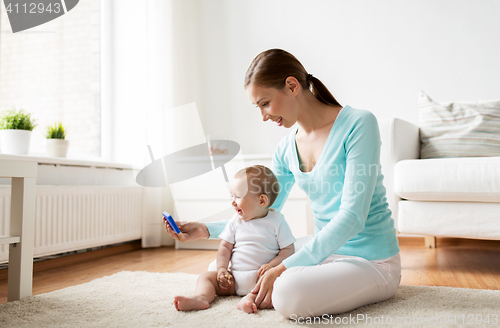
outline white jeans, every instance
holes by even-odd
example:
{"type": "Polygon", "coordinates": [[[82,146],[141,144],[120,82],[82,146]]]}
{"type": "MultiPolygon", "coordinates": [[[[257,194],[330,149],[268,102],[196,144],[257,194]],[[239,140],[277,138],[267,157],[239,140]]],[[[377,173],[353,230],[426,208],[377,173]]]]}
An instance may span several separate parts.
{"type": "MultiPolygon", "coordinates": [[[[396,292],[400,284],[401,272],[400,255],[398,254],[382,261],[370,261],[360,257],[337,255],[332,255],[324,261],[318,265],[293,267],[283,272],[275,281],[272,297],[273,307],[284,316],[290,318],[320,316],[324,314],[337,314],[347,312],[362,306],[386,300],[392,297],[396,292]]],[[[296,251],[314,237],[310,235],[298,239],[295,244],[296,251]]],[[[208,268],[216,271],[216,264],[214,260],[208,268]]]]}
{"type": "MultiPolygon", "coordinates": [[[[320,316],[324,314],[337,314],[347,312],[365,305],[386,300],[392,297],[396,292],[399,286],[401,277],[401,268],[399,253],[394,256],[383,261],[369,261],[360,257],[336,255],[332,255],[319,265],[293,267],[284,271],[280,277],[275,281],[272,297],[273,307],[285,317],[307,317],[320,316]]],[[[296,251],[314,236],[310,235],[298,239],[295,245],[296,251]]]]}

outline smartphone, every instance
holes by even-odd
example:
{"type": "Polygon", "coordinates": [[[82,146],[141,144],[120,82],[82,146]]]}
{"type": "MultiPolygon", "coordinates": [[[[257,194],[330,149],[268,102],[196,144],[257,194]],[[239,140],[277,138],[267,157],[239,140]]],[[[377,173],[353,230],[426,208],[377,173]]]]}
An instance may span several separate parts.
{"type": "Polygon", "coordinates": [[[179,228],[172,217],[168,212],[165,211],[162,213],[164,217],[168,223],[169,225],[177,234],[181,232],[179,228]]]}

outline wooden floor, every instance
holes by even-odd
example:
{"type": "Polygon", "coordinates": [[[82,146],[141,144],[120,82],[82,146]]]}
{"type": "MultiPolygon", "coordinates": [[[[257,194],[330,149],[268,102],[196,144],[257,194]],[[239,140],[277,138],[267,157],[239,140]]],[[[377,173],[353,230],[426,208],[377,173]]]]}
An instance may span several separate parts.
{"type": "MultiPolygon", "coordinates": [[[[48,292],[83,283],[121,271],[182,272],[197,274],[204,272],[211,261],[215,259],[216,251],[198,250],[177,250],[172,247],[141,249],[140,242],[130,244],[35,263],[34,267],[33,290],[34,295],[48,292]]],[[[429,249],[424,247],[423,239],[407,238],[401,238],[400,243],[402,266],[402,285],[444,286],[483,289],[491,289],[500,290],[500,241],[490,241],[458,239],[437,239],[437,248],[429,249]]],[[[0,304],[6,303],[7,285],[7,269],[2,269],[0,273],[0,304]]]]}

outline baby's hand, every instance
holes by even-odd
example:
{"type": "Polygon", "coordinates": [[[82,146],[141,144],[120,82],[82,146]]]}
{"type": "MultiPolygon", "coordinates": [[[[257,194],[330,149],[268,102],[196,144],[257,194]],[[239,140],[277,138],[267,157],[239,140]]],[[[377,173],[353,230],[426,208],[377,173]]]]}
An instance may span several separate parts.
{"type": "Polygon", "coordinates": [[[259,277],[265,274],[265,272],[266,272],[272,268],[274,267],[268,263],[269,264],[265,264],[260,267],[258,271],[258,277],[259,277]]]}
{"type": "Polygon", "coordinates": [[[233,283],[234,279],[227,269],[221,268],[218,270],[217,277],[218,285],[223,289],[227,289],[233,283]]]}

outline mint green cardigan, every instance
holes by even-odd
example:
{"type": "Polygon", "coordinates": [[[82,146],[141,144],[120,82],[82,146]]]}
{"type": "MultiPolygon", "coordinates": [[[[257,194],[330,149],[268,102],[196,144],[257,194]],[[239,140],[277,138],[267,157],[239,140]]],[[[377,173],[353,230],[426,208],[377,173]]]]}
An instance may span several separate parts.
{"type": "MultiPolygon", "coordinates": [[[[399,251],[394,224],[386,199],[386,190],[383,184],[380,161],[380,134],[376,117],[369,111],[345,106],[340,112],[333,125],[318,161],[310,172],[302,172],[299,168],[299,160],[295,140],[298,127],[280,141],[274,153],[272,169],[278,179],[280,186],[280,193],[272,207],[279,211],[283,206],[295,182],[309,197],[314,217],[315,229],[314,238],[294,254],[283,261],[286,268],[297,266],[307,266],[319,264],[333,254],[357,256],[370,260],[378,260],[396,255],[399,251]]],[[[210,238],[217,238],[224,228],[227,221],[207,223],[210,238]]]]}

